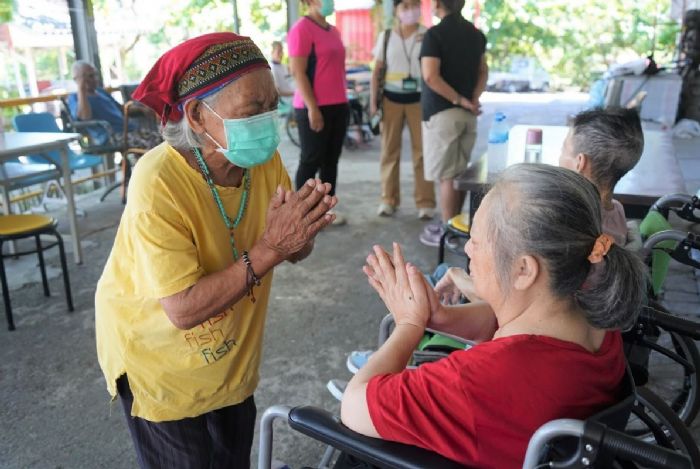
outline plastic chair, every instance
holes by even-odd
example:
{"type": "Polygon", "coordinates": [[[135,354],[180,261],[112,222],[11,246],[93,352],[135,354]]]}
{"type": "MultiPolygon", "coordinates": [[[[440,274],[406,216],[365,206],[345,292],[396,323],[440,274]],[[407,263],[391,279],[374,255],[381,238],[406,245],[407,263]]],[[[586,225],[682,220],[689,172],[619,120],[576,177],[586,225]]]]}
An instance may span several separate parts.
{"type": "Polygon", "coordinates": [[[14,257],[32,254],[38,254],[44,292],[45,297],[50,295],[46,272],[43,251],[55,246],[59,246],[60,259],[67,303],[69,311],[74,311],[63,241],[57,230],[57,221],[53,218],[41,215],[8,215],[0,217],[0,281],[9,331],[15,330],[9,294],[9,289],[3,260],[8,257],[14,257]],[[29,250],[6,255],[2,253],[3,243],[33,237],[37,248],[29,250]],[[57,241],[42,245],[40,235],[53,235],[57,241]]]}
{"type": "MultiPolygon", "coordinates": [[[[16,130],[22,132],[54,132],[59,133],[63,131],[59,128],[53,115],[49,113],[30,113],[17,115],[13,119],[13,125],[16,130]]],[[[98,156],[90,154],[77,154],[68,147],[68,152],[71,171],[89,168],[94,168],[103,164],[102,158],[98,156]]],[[[61,161],[60,152],[56,151],[51,151],[39,155],[35,154],[31,155],[27,155],[27,160],[32,163],[46,163],[48,162],[61,169],[61,161]]]]}
{"type": "MultiPolygon", "coordinates": [[[[445,231],[440,239],[438,255],[438,265],[444,263],[445,253],[445,249],[447,245],[447,238],[468,240],[470,236],[470,226],[469,215],[461,213],[451,218],[445,225],[445,231]]],[[[450,248],[450,251],[465,257],[467,257],[463,250],[455,249],[450,248]]]]}
{"type": "MultiPolygon", "coordinates": [[[[119,187],[122,203],[125,204],[128,184],[131,176],[132,170],[138,159],[150,150],[149,145],[144,145],[131,141],[129,130],[130,124],[135,122],[140,133],[144,136],[148,135],[148,137],[141,140],[153,140],[151,137],[158,134],[158,118],[154,112],[138,102],[133,100],[128,100],[136,87],[133,85],[122,85],[121,90],[125,103],[123,107],[124,115],[123,137],[122,138],[123,146],[121,150],[122,156],[120,167],[122,175],[121,180],[116,182],[106,189],[100,199],[101,203],[113,191],[119,187]],[[130,161],[131,156],[135,162],[130,161]]],[[[151,145],[159,143],[154,142],[151,145]]]]}

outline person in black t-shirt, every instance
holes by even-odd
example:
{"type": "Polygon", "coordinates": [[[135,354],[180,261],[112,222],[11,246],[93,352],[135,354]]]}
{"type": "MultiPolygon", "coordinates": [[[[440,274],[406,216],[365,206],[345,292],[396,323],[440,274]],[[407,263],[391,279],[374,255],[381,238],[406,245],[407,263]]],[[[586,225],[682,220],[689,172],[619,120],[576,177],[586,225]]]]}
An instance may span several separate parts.
{"type": "Polygon", "coordinates": [[[420,237],[422,244],[437,246],[444,229],[443,224],[460,212],[464,201],[465,193],[454,189],[453,179],[466,169],[476,138],[476,118],[480,111],[479,98],[485,88],[488,75],[488,68],[485,56],[486,36],[460,14],[465,0],[433,0],[433,11],[442,21],[427,31],[420,52],[423,89],[421,96],[424,158],[424,171],[426,180],[439,181],[442,223],[427,225],[420,237]]]}

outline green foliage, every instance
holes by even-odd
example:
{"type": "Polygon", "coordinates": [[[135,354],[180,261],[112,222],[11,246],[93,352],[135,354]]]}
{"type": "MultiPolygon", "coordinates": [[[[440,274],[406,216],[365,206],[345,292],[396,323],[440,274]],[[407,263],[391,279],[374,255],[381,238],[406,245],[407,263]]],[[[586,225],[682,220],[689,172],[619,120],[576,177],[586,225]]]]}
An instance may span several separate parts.
{"type": "Polygon", "coordinates": [[[278,13],[282,11],[285,3],[278,0],[252,0],[250,7],[250,16],[252,21],[261,32],[271,31],[272,29],[271,25],[269,21],[270,14],[278,13]]]}
{"type": "Polygon", "coordinates": [[[37,49],[35,56],[35,64],[38,80],[52,80],[69,78],[60,74],[58,61],[59,61],[59,49],[37,49]]]}
{"type": "Polygon", "coordinates": [[[625,60],[650,54],[653,46],[656,60],[660,63],[671,61],[679,26],[675,23],[655,22],[655,18],[663,18],[668,10],[668,3],[655,0],[589,0],[573,2],[566,0],[486,0],[482,12],[482,24],[488,39],[489,60],[493,69],[507,69],[513,56],[519,55],[538,58],[544,67],[563,84],[585,86],[591,82],[595,74],[621,59],[625,60]]]}
{"type": "Polygon", "coordinates": [[[11,22],[15,8],[15,0],[0,0],[0,24],[11,22]]]}

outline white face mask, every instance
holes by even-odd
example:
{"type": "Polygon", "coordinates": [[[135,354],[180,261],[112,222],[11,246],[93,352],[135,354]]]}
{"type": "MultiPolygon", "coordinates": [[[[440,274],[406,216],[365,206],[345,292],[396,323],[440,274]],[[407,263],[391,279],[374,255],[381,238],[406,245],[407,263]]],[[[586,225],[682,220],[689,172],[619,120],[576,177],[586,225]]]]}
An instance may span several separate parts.
{"type": "Polygon", "coordinates": [[[421,13],[420,8],[415,8],[405,9],[398,12],[398,17],[402,25],[412,25],[418,23],[420,19],[421,13]]]}

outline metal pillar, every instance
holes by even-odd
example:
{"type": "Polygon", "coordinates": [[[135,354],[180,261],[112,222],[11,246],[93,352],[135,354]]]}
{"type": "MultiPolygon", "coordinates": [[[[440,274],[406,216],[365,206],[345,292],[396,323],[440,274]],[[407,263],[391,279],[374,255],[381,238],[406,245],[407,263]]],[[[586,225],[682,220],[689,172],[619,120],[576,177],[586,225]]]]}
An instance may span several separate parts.
{"type": "Polygon", "coordinates": [[[384,30],[393,28],[394,8],[393,2],[386,0],[382,2],[383,10],[383,14],[384,30]]]}
{"type": "MultiPolygon", "coordinates": [[[[94,21],[94,14],[92,0],[68,0],[68,4],[72,30],[76,60],[85,60],[93,64],[97,71],[101,74],[101,68],[97,38],[94,21]]],[[[102,81],[100,75],[100,83],[102,81]]]]}
{"type": "Polygon", "coordinates": [[[287,31],[291,28],[299,18],[299,0],[286,0],[287,8],[287,31]]]}
{"type": "Polygon", "coordinates": [[[238,7],[237,0],[232,0],[233,12],[233,32],[237,34],[241,33],[240,32],[240,21],[238,13],[238,7]]]}

